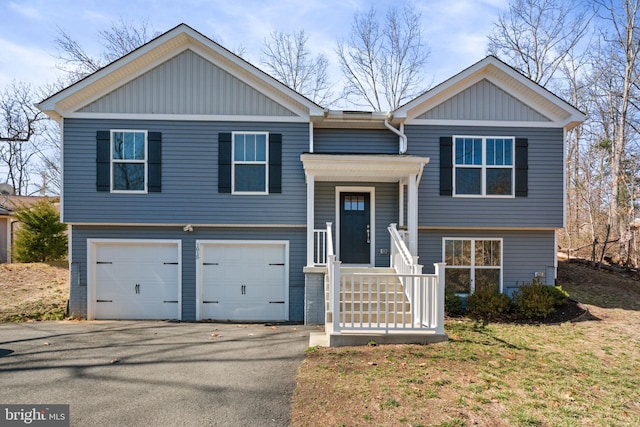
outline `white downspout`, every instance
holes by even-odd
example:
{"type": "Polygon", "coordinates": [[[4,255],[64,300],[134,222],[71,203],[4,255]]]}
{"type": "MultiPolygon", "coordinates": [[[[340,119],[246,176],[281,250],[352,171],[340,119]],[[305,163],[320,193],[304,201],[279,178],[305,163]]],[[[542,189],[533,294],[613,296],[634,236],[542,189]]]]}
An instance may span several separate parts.
{"type": "Polygon", "coordinates": [[[392,126],[388,121],[392,114],[388,114],[384,121],[384,125],[390,130],[400,137],[400,142],[399,153],[401,154],[405,154],[408,148],[407,136],[401,131],[392,126]]]}

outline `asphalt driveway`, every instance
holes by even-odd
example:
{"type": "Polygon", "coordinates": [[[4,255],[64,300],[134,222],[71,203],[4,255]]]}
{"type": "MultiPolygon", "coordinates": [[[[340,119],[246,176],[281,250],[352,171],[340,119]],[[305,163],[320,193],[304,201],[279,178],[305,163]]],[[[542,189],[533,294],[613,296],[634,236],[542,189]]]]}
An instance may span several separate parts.
{"type": "Polygon", "coordinates": [[[302,360],[311,328],[291,325],[239,325],[235,324],[107,321],[85,322],[64,322],[0,324],[0,404],[70,404],[71,426],[287,426],[290,418],[290,403],[298,367],[302,360]]]}

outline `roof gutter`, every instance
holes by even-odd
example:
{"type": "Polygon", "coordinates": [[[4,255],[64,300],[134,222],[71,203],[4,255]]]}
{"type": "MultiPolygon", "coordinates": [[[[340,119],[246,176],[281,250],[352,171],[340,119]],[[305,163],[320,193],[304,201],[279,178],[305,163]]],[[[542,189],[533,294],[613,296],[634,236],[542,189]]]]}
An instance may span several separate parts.
{"type": "Polygon", "coordinates": [[[386,127],[394,133],[399,136],[400,140],[399,149],[399,154],[405,154],[408,148],[408,144],[407,137],[404,133],[394,127],[389,123],[389,120],[392,116],[390,112],[385,119],[384,122],[385,127],[386,127]]]}

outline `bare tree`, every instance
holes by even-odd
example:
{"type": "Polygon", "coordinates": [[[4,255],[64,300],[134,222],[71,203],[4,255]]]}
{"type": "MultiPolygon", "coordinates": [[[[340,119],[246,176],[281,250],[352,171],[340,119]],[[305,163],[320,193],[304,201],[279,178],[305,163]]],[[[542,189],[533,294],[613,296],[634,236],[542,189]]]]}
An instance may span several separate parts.
{"type": "Polygon", "coordinates": [[[630,224],[633,220],[635,200],[630,196],[636,193],[628,187],[635,184],[635,179],[630,179],[629,170],[628,162],[633,161],[629,151],[630,144],[640,136],[639,115],[640,111],[638,102],[640,86],[639,62],[640,46],[640,0],[603,0],[600,4],[603,14],[602,19],[612,30],[612,34],[603,33],[604,48],[594,63],[594,69],[599,70],[599,83],[605,87],[598,98],[603,135],[609,143],[612,182],[611,187],[612,201],[610,222],[614,231],[620,240],[619,253],[620,259],[627,258],[627,243],[631,238],[630,224]]]}
{"type": "Polygon", "coordinates": [[[289,33],[285,33],[276,30],[264,41],[263,52],[265,58],[261,61],[267,68],[270,74],[286,85],[304,95],[320,105],[331,103],[330,98],[332,94],[327,72],[328,62],[327,57],[321,54],[312,59],[306,45],[309,39],[304,30],[289,33]]]}
{"type": "Polygon", "coordinates": [[[585,9],[579,10],[573,0],[511,0],[508,10],[500,14],[489,37],[488,52],[504,60],[534,81],[546,87],[551,81],[567,56],[579,43],[585,35],[592,15],[585,9]]]}
{"type": "Polygon", "coordinates": [[[4,180],[14,187],[17,195],[29,194],[33,162],[32,160],[38,151],[37,145],[33,141],[42,133],[42,125],[45,120],[45,115],[34,106],[34,94],[31,86],[21,83],[14,82],[0,93],[0,164],[7,172],[4,180]]]}
{"type": "Polygon", "coordinates": [[[110,28],[97,32],[103,48],[103,52],[97,57],[87,52],[78,41],[74,39],[64,30],[58,27],[58,35],[54,41],[58,51],[57,59],[61,61],[57,67],[66,73],[70,82],[75,82],[96,71],[111,62],[129,53],[160,34],[151,28],[147,21],[131,23],[120,17],[120,20],[111,24],[110,28]]]}
{"type": "Polygon", "coordinates": [[[340,65],[346,80],[344,96],[358,105],[371,107],[376,111],[387,109],[395,109],[427,88],[424,83],[425,65],[428,59],[429,51],[422,37],[422,31],[419,14],[405,6],[400,12],[395,8],[389,9],[382,24],[379,23],[373,6],[367,13],[355,15],[349,38],[345,41],[339,41],[336,49],[340,65]]]}

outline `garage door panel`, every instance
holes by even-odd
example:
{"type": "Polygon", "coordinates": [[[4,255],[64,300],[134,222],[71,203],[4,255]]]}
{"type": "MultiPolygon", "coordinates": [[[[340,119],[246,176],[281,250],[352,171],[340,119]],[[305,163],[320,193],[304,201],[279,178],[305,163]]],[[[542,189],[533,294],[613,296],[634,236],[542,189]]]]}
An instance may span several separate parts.
{"type": "Polygon", "coordinates": [[[269,244],[253,243],[240,244],[210,243],[201,243],[200,249],[201,263],[201,275],[200,282],[202,299],[201,318],[206,319],[231,320],[287,320],[286,292],[289,286],[286,282],[287,256],[286,245],[282,243],[269,244]]]}
{"type": "Polygon", "coordinates": [[[112,242],[108,243],[96,243],[95,288],[95,319],[179,319],[180,284],[179,246],[175,243],[154,243],[112,242]]]}

